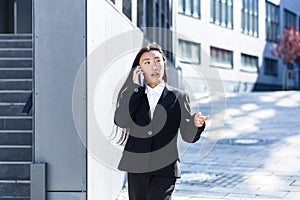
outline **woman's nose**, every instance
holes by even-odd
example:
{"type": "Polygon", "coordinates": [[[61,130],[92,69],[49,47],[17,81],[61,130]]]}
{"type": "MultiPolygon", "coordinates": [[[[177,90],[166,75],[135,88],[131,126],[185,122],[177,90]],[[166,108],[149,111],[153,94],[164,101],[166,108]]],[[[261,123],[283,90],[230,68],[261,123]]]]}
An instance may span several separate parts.
{"type": "Polygon", "coordinates": [[[152,69],[158,69],[158,64],[157,63],[153,63],[152,67],[154,68],[152,69]]]}

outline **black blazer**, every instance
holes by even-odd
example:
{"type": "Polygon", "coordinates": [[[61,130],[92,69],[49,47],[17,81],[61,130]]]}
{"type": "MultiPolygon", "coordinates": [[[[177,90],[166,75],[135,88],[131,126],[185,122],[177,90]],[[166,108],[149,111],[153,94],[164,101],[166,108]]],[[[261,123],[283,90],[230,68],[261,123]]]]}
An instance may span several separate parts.
{"type": "Polygon", "coordinates": [[[165,176],[171,176],[180,177],[180,170],[177,145],[178,128],[184,141],[193,143],[199,140],[201,134],[205,127],[205,123],[201,128],[194,127],[194,115],[191,114],[189,98],[188,94],[178,89],[172,87],[167,84],[163,91],[161,96],[154,111],[152,120],[150,117],[150,109],[147,96],[145,93],[145,88],[136,84],[131,84],[122,94],[114,116],[114,123],[120,127],[130,129],[130,133],[121,158],[118,169],[133,173],[148,173],[165,176]]]}

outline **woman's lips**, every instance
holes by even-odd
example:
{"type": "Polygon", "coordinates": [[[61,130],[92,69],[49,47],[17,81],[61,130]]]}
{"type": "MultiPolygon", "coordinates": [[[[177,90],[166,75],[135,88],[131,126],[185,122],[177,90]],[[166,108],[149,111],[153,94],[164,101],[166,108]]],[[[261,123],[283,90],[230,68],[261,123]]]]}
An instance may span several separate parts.
{"type": "Polygon", "coordinates": [[[152,74],[150,75],[152,76],[159,76],[159,73],[155,72],[152,74]]]}

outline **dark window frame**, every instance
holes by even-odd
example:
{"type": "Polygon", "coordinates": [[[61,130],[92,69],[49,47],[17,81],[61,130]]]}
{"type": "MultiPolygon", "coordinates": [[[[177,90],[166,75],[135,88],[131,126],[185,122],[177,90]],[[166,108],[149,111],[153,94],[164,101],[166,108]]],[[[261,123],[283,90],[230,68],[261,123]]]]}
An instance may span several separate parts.
{"type": "Polygon", "coordinates": [[[258,56],[248,55],[250,54],[241,53],[241,66],[240,71],[251,73],[259,73],[259,60],[258,56]],[[257,70],[253,71],[248,69],[250,68],[245,67],[243,64],[243,62],[244,58],[248,58],[249,60],[253,60],[251,61],[250,61],[251,63],[254,59],[255,61],[255,66],[256,64],[255,69],[257,70]]]}
{"type": "Polygon", "coordinates": [[[129,0],[123,0],[122,9],[123,14],[126,15],[129,20],[132,21],[132,4],[131,2],[133,1],[129,0]]]}
{"type": "Polygon", "coordinates": [[[190,45],[192,51],[193,48],[191,47],[193,46],[198,48],[198,57],[197,62],[192,61],[194,60],[190,60],[184,55],[185,54],[180,52],[182,55],[179,56],[185,56],[182,58],[184,59],[179,61],[182,63],[195,64],[200,65],[201,63],[201,43],[199,43],[195,42],[182,39],[179,39],[178,41],[178,45],[180,49],[180,43],[185,43],[185,45],[190,45]]]}
{"type": "Polygon", "coordinates": [[[297,15],[291,11],[285,8],[284,9],[284,27],[285,29],[289,29],[293,27],[295,27],[296,29],[297,21],[296,23],[297,17],[297,15]]]}
{"type": "Polygon", "coordinates": [[[232,50],[225,49],[213,46],[210,46],[210,55],[211,61],[210,66],[213,67],[221,68],[226,69],[230,69],[230,70],[234,69],[234,55],[232,50]],[[219,59],[217,57],[216,59],[224,61],[225,59],[226,61],[224,54],[225,54],[228,53],[227,55],[229,55],[230,64],[228,64],[225,62],[222,63],[217,61],[217,62],[214,63],[214,54],[218,54],[219,59]],[[229,66],[231,67],[228,67],[229,66]]]}
{"type": "Polygon", "coordinates": [[[187,5],[186,0],[177,0],[179,5],[179,1],[183,2],[182,3],[182,10],[178,10],[178,13],[186,16],[192,17],[196,19],[201,19],[201,0],[194,0],[190,0],[190,4],[191,12],[190,14],[186,13],[186,9],[187,5]],[[198,8],[196,9],[194,5],[194,2],[196,1],[200,2],[198,4],[198,8]],[[195,16],[195,9],[198,15],[198,17],[195,16]]]}
{"type": "Polygon", "coordinates": [[[278,77],[278,60],[266,57],[264,59],[264,75],[267,76],[278,77]],[[274,73],[273,74],[272,69],[268,69],[268,67],[276,67],[276,72],[274,73]]]}
{"type": "Polygon", "coordinates": [[[137,0],[137,25],[143,32],[146,40],[150,42],[155,42],[159,44],[165,51],[166,56],[169,62],[174,62],[174,57],[173,52],[170,50],[173,49],[173,45],[172,41],[173,39],[172,35],[168,32],[162,30],[172,30],[172,15],[173,11],[172,4],[172,0],[160,1],[137,0]],[[148,27],[155,27],[158,29],[152,29],[148,27]]]}
{"type": "Polygon", "coordinates": [[[241,25],[242,33],[256,37],[259,37],[259,8],[258,1],[260,0],[252,0],[252,5],[250,5],[250,0],[242,0],[241,20],[241,25]]]}
{"type": "Polygon", "coordinates": [[[211,5],[210,3],[211,8],[210,12],[211,23],[213,23],[223,27],[228,28],[233,30],[234,28],[233,11],[234,13],[234,0],[225,0],[225,3],[222,2],[222,0],[211,0],[211,5]],[[221,12],[216,12],[219,11],[221,12]]]}
{"type": "Polygon", "coordinates": [[[276,5],[266,0],[266,17],[265,21],[266,25],[266,40],[270,42],[278,42],[278,37],[280,33],[280,11],[279,6],[276,5]],[[278,15],[276,16],[275,17],[273,13],[272,13],[272,11],[276,13],[278,15]]]}

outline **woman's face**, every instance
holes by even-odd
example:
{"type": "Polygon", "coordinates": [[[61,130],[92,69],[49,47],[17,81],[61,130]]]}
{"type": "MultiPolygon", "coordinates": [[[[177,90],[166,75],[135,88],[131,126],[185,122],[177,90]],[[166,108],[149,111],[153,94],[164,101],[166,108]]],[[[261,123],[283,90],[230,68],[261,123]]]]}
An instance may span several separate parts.
{"type": "Polygon", "coordinates": [[[143,72],[144,76],[146,81],[149,86],[154,87],[159,84],[163,81],[164,71],[164,61],[162,55],[159,51],[153,50],[152,50],[148,52],[144,52],[140,58],[139,63],[143,72]]]}

